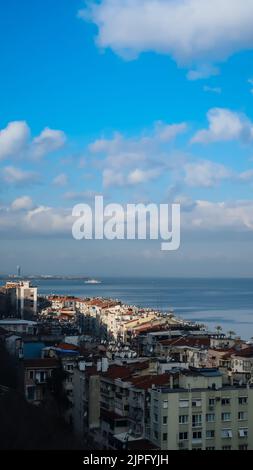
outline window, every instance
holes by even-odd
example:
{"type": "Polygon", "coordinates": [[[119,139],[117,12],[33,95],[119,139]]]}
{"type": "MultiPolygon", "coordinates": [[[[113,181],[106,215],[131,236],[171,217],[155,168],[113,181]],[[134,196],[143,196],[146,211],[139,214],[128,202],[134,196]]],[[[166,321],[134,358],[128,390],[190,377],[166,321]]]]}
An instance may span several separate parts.
{"type": "Polygon", "coordinates": [[[225,412],[227,413],[222,413],[221,416],[221,420],[224,421],[230,421],[231,419],[231,413],[229,413],[225,412]]]}
{"type": "Polygon", "coordinates": [[[214,406],[215,404],[215,398],[210,398],[209,401],[209,406],[214,406]]]}
{"type": "Polygon", "coordinates": [[[32,370],[30,371],[29,372],[29,378],[32,380],[34,377],[34,371],[32,370]]]}
{"type": "Polygon", "coordinates": [[[207,430],[206,433],[206,438],[209,439],[213,439],[215,436],[215,431],[213,430],[207,430]]]}
{"type": "Polygon", "coordinates": [[[188,433],[186,432],[180,432],[179,435],[179,439],[180,441],[185,440],[189,439],[188,438],[188,433]]]}
{"type": "Polygon", "coordinates": [[[158,415],[156,414],[154,414],[154,421],[157,422],[158,422],[158,415]]]}
{"type": "Polygon", "coordinates": [[[230,451],[231,450],[231,446],[223,446],[222,449],[224,451],[230,451]]]}
{"type": "Polygon", "coordinates": [[[242,421],[243,420],[247,420],[247,413],[245,412],[238,412],[238,420],[242,421]]]}
{"type": "Polygon", "coordinates": [[[182,408],[190,407],[189,406],[189,400],[180,399],[179,403],[179,407],[182,408]]]}
{"type": "Polygon", "coordinates": [[[192,418],[192,427],[200,427],[202,424],[202,415],[198,414],[199,415],[193,415],[192,418]]]}
{"type": "Polygon", "coordinates": [[[206,447],[206,451],[215,451],[215,447],[206,447]]]}
{"type": "Polygon", "coordinates": [[[192,407],[201,407],[202,405],[202,400],[200,399],[194,399],[196,400],[192,400],[192,407]]]}
{"type": "Polygon", "coordinates": [[[168,437],[167,433],[163,433],[163,441],[167,441],[167,437],[168,437]]]}
{"type": "Polygon", "coordinates": [[[179,418],[179,424],[187,424],[188,422],[188,415],[180,415],[179,418]]]}
{"type": "Polygon", "coordinates": [[[206,415],[206,421],[209,422],[214,422],[215,420],[215,414],[211,413],[207,414],[206,415]]]}
{"type": "Polygon", "coordinates": [[[230,398],[225,398],[227,397],[221,399],[221,404],[224,405],[230,405],[230,398]]]}
{"type": "Polygon", "coordinates": [[[232,438],[232,430],[230,429],[223,429],[221,432],[221,437],[224,438],[232,438]]]}
{"type": "Polygon", "coordinates": [[[248,435],[248,429],[246,428],[242,428],[240,429],[239,430],[239,437],[244,438],[242,437],[247,437],[248,435]]]}
{"type": "Polygon", "coordinates": [[[192,435],[193,440],[195,439],[200,440],[198,439],[202,439],[202,432],[200,431],[194,431],[192,435]]]}
{"type": "Polygon", "coordinates": [[[246,444],[242,444],[244,445],[239,445],[239,450],[248,450],[248,445],[246,444]]]}
{"type": "Polygon", "coordinates": [[[248,400],[248,398],[246,397],[239,397],[238,400],[239,405],[243,405],[247,404],[248,400]]]}
{"type": "Polygon", "coordinates": [[[158,432],[156,431],[154,431],[154,437],[157,441],[158,439],[158,432]]]}
{"type": "Polygon", "coordinates": [[[166,409],[168,408],[168,400],[164,400],[163,403],[163,408],[166,409]]]}
{"type": "Polygon", "coordinates": [[[34,400],[35,398],[35,386],[28,386],[27,389],[27,399],[30,400],[34,400]]]}
{"type": "Polygon", "coordinates": [[[168,421],[168,420],[167,416],[163,416],[163,424],[166,425],[168,421]]]}

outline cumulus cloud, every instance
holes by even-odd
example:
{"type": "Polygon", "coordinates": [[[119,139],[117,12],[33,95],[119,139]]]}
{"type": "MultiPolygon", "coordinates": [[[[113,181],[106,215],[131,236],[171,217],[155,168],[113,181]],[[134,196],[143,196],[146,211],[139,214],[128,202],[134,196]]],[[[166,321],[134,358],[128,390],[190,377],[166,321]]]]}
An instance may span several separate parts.
{"type": "Polygon", "coordinates": [[[160,121],[155,122],[151,131],[147,131],[137,137],[129,138],[124,137],[121,133],[116,132],[113,137],[110,139],[101,138],[96,140],[89,145],[89,149],[93,154],[106,153],[112,155],[121,153],[123,148],[125,154],[134,155],[138,155],[145,149],[164,143],[168,143],[187,130],[187,125],[185,122],[169,124],[160,121]]]}
{"type": "Polygon", "coordinates": [[[125,178],[123,173],[121,172],[116,171],[112,169],[105,169],[103,172],[103,186],[106,188],[112,186],[123,186],[125,183],[125,178]]]}
{"type": "MultiPolygon", "coordinates": [[[[204,231],[213,233],[236,232],[240,233],[253,231],[253,201],[234,201],[233,203],[219,202],[213,202],[205,200],[199,200],[195,201],[191,200],[186,197],[182,197],[177,201],[183,204],[181,223],[181,227],[182,233],[192,232],[198,234],[204,231]]],[[[35,207],[29,207],[29,200],[24,208],[20,200],[20,204],[3,207],[0,208],[0,235],[2,238],[11,236],[20,238],[20,236],[31,237],[57,237],[62,236],[72,238],[72,226],[75,219],[72,215],[71,209],[54,208],[42,205],[35,207]],[[15,217],[13,212],[15,209],[15,217]]]]}
{"type": "Polygon", "coordinates": [[[127,178],[128,183],[131,185],[139,184],[149,182],[149,181],[157,178],[160,174],[160,170],[156,168],[154,169],[146,170],[136,169],[129,174],[127,178]]]}
{"type": "Polygon", "coordinates": [[[95,141],[89,145],[89,149],[92,155],[104,156],[103,160],[99,159],[96,163],[98,167],[103,169],[103,181],[104,187],[115,186],[134,185],[147,182],[159,176],[162,168],[168,167],[169,163],[168,152],[168,146],[171,146],[176,137],[186,132],[187,128],[187,124],[183,122],[181,123],[168,124],[161,121],[156,121],[150,131],[145,131],[134,137],[127,137],[119,133],[115,133],[111,139],[102,138],[95,141]]]}
{"type": "Polygon", "coordinates": [[[98,46],[102,48],[110,48],[116,53],[125,58],[135,58],[141,53],[147,51],[153,51],[157,53],[170,55],[181,66],[188,66],[196,63],[202,65],[210,64],[224,60],[238,51],[253,49],[253,31],[252,27],[253,15],[253,0],[179,0],[175,1],[157,0],[102,0],[98,3],[93,0],[86,2],[86,7],[80,10],[78,16],[84,20],[93,22],[98,27],[98,34],[96,40],[98,46]]]}
{"type": "Polygon", "coordinates": [[[218,184],[222,180],[230,178],[233,176],[233,172],[227,168],[223,165],[206,160],[191,163],[187,163],[184,167],[185,176],[184,179],[185,183],[189,186],[196,187],[212,187],[218,184]]]}
{"type": "Polygon", "coordinates": [[[39,181],[39,176],[37,173],[29,171],[25,171],[19,168],[12,166],[6,166],[2,171],[2,175],[3,181],[7,183],[8,184],[20,185],[29,184],[35,183],[39,181]]]}
{"type": "Polygon", "coordinates": [[[240,114],[224,108],[214,108],[208,111],[207,117],[209,124],[208,129],[198,131],[192,139],[192,143],[208,143],[226,141],[240,140],[246,142],[253,141],[253,123],[244,114],[240,114]]]}
{"type": "Polygon", "coordinates": [[[53,179],[53,184],[57,186],[61,187],[66,185],[68,181],[68,178],[66,174],[64,173],[62,173],[58,175],[53,179]]]}
{"type": "Polygon", "coordinates": [[[186,212],[182,218],[182,230],[189,228],[196,231],[202,230],[214,232],[225,231],[229,230],[238,232],[253,231],[253,201],[235,201],[230,203],[224,202],[215,202],[200,200],[198,200],[192,212],[186,212]]]}
{"type": "Polygon", "coordinates": [[[2,160],[13,156],[14,155],[18,155],[23,151],[26,146],[30,136],[30,130],[25,121],[13,121],[8,124],[6,128],[2,129],[0,132],[0,160],[2,160]]]}
{"type": "Polygon", "coordinates": [[[64,132],[58,130],[54,130],[47,127],[42,131],[40,135],[33,140],[31,147],[31,152],[34,157],[40,158],[61,148],[65,144],[66,138],[64,132]]]}
{"type": "Polygon", "coordinates": [[[20,236],[31,237],[37,237],[45,236],[49,237],[62,236],[71,236],[72,225],[74,220],[71,213],[71,210],[65,209],[58,209],[41,205],[35,207],[30,200],[20,197],[9,206],[1,207],[0,212],[0,235],[3,237],[15,237],[20,238],[20,236]]]}
{"type": "Polygon", "coordinates": [[[66,143],[66,137],[63,131],[55,130],[46,127],[40,134],[40,135],[32,139],[30,129],[28,125],[25,121],[14,121],[9,123],[6,127],[0,131],[0,160],[11,158],[25,157],[34,158],[40,158],[61,148],[66,143]]]}
{"type": "Polygon", "coordinates": [[[11,209],[15,211],[23,210],[32,209],[33,205],[33,201],[32,201],[31,197],[27,196],[21,196],[13,201],[11,205],[11,209]]]}

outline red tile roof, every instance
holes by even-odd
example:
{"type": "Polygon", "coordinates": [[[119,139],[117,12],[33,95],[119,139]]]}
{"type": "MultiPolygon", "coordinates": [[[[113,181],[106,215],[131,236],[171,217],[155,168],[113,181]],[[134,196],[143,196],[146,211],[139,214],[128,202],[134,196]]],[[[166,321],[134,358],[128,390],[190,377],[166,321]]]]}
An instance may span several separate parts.
{"type": "Polygon", "coordinates": [[[24,367],[25,368],[37,368],[41,369],[48,368],[55,368],[59,366],[59,362],[57,359],[53,358],[42,358],[40,359],[28,359],[23,361],[24,367]]]}
{"type": "Polygon", "coordinates": [[[57,346],[57,348],[65,350],[72,350],[79,351],[79,347],[75,345],[68,343],[59,343],[57,346]]]}
{"type": "MultiPolygon", "coordinates": [[[[152,387],[152,385],[158,386],[159,385],[165,385],[169,384],[170,380],[170,374],[163,374],[159,375],[149,375],[136,377],[131,379],[131,384],[137,388],[141,388],[147,390],[152,387]]],[[[175,374],[172,376],[175,377],[175,374]]]]}
{"type": "Polygon", "coordinates": [[[245,357],[249,358],[252,357],[253,357],[253,346],[250,346],[250,347],[243,349],[244,350],[234,352],[234,356],[245,357]]]}
{"type": "Polygon", "coordinates": [[[182,337],[159,341],[159,343],[163,346],[169,346],[173,347],[174,346],[199,347],[203,346],[205,347],[209,347],[210,345],[210,338],[208,337],[197,337],[193,336],[195,337],[182,337]]]}

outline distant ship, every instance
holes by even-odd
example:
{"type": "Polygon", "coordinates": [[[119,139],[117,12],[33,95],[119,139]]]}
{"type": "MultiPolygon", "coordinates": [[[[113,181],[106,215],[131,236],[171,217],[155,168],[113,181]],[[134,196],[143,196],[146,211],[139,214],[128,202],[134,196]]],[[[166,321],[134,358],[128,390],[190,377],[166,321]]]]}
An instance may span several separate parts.
{"type": "Polygon", "coordinates": [[[93,279],[88,279],[90,280],[86,280],[85,283],[86,284],[101,284],[101,281],[93,279]]]}

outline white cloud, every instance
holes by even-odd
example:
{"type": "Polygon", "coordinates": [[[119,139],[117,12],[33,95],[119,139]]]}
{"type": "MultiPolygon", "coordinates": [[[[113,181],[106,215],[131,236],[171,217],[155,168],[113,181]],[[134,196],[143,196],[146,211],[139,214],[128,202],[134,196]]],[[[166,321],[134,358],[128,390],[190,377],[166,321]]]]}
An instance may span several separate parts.
{"type": "Polygon", "coordinates": [[[38,182],[39,178],[37,173],[22,170],[22,169],[13,166],[9,166],[4,168],[2,172],[4,181],[9,184],[21,185],[25,184],[29,184],[33,183],[38,182]]]}
{"type": "Polygon", "coordinates": [[[243,182],[248,182],[253,181],[253,170],[251,169],[249,170],[247,170],[239,174],[238,178],[243,182]]]}
{"type": "Polygon", "coordinates": [[[220,108],[214,108],[208,111],[207,117],[209,122],[209,128],[207,129],[201,130],[196,133],[192,140],[192,143],[207,143],[236,140],[249,141],[253,140],[253,124],[244,114],[240,114],[232,111],[228,109],[220,108]]]}
{"type": "Polygon", "coordinates": [[[214,93],[216,94],[220,94],[222,93],[222,89],[220,87],[216,87],[204,86],[203,89],[206,92],[214,93]]]}
{"type": "Polygon", "coordinates": [[[95,191],[89,190],[85,191],[82,191],[78,192],[72,191],[66,192],[64,195],[64,199],[71,201],[84,200],[93,200],[97,194],[98,196],[99,194],[100,193],[95,191]]]}
{"type": "Polygon", "coordinates": [[[212,187],[218,184],[222,180],[230,178],[233,174],[231,170],[220,164],[205,160],[197,162],[186,164],[184,168],[185,175],[184,179],[185,183],[189,186],[196,187],[212,187]]]}
{"type": "Polygon", "coordinates": [[[30,131],[28,126],[27,126],[26,122],[22,121],[13,121],[8,124],[6,128],[0,131],[0,160],[11,157],[14,155],[17,155],[23,152],[27,144],[30,135],[30,131]]]}
{"type": "Polygon", "coordinates": [[[54,130],[47,127],[41,133],[38,137],[34,138],[31,146],[31,150],[32,156],[37,157],[35,158],[40,158],[61,148],[66,143],[66,138],[64,132],[58,130],[54,130]]]}
{"type": "Polygon", "coordinates": [[[215,67],[208,65],[203,65],[198,68],[194,70],[190,70],[187,75],[188,80],[193,81],[209,78],[210,77],[219,75],[219,69],[216,67],[215,67]]]}
{"type": "Polygon", "coordinates": [[[133,170],[135,171],[130,172],[130,173],[127,178],[127,182],[131,185],[133,185],[150,182],[148,181],[155,179],[160,175],[160,170],[158,169],[145,170],[137,169],[133,170]]]}
{"type": "Polygon", "coordinates": [[[104,187],[115,186],[124,186],[145,183],[158,176],[161,172],[161,168],[167,168],[169,164],[168,149],[168,145],[172,143],[176,137],[187,131],[187,124],[183,122],[172,124],[167,124],[161,121],[157,121],[153,125],[150,131],[144,131],[134,137],[127,137],[119,133],[115,133],[111,139],[102,138],[92,142],[89,146],[90,152],[94,155],[104,156],[103,161],[100,157],[96,162],[96,166],[103,169],[103,183],[104,187]]]}
{"type": "Polygon", "coordinates": [[[61,148],[66,143],[66,137],[63,131],[55,130],[46,127],[41,133],[41,134],[33,139],[31,139],[31,132],[28,124],[24,121],[14,121],[9,123],[6,127],[0,131],[0,159],[27,157],[32,158],[40,158],[61,148]]]}
{"type": "Polygon", "coordinates": [[[154,139],[156,139],[159,141],[164,142],[168,142],[172,140],[182,133],[186,132],[187,128],[187,127],[186,123],[174,124],[170,124],[168,125],[160,121],[161,122],[157,122],[155,127],[156,129],[155,136],[154,134],[154,139]]]}
{"type": "Polygon", "coordinates": [[[106,153],[109,155],[121,154],[121,153],[133,155],[133,154],[138,155],[142,152],[150,148],[150,146],[156,146],[161,144],[170,142],[187,130],[187,125],[185,122],[169,124],[160,121],[154,123],[153,127],[149,132],[147,131],[136,137],[132,137],[127,138],[120,133],[116,132],[112,139],[101,138],[93,142],[89,145],[89,149],[93,154],[106,153]]]}
{"type": "Polygon", "coordinates": [[[106,188],[112,186],[123,186],[125,183],[125,179],[123,173],[115,171],[116,170],[110,169],[105,169],[103,172],[103,186],[106,188]]]}
{"type": "Polygon", "coordinates": [[[68,178],[66,174],[64,173],[62,173],[58,175],[53,179],[53,184],[55,184],[57,186],[62,187],[60,186],[65,186],[67,184],[68,180],[68,178]]]}
{"type": "Polygon", "coordinates": [[[135,58],[142,52],[151,51],[172,56],[180,66],[195,64],[206,65],[221,61],[242,50],[252,49],[253,45],[253,0],[179,0],[175,1],[157,0],[103,0],[100,2],[88,1],[86,8],[79,11],[79,17],[86,21],[90,21],[96,24],[98,28],[97,45],[102,48],[110,48],[116,53],[126,58],[135,58]]]}
{"type": "Polygon", "coordinates": [[[32,199],[28,196],[21,196],[13,201],[11,205],[11,209],[15,211],[23,210],[27,210],[32,209],[33,205],[33,203],[32,199]]]}
{"type": "Polygon", "coordinates": [[[232,203],[203,201],[205,200],[198,200],[192,212],[184,212],[182,219],[182,230],[190,229],[198,232],[201,230],[205,230],[218,233],[225,230],[240,232],[251,231],[253,230],[253,201],[235,201],[232,203]]]}

